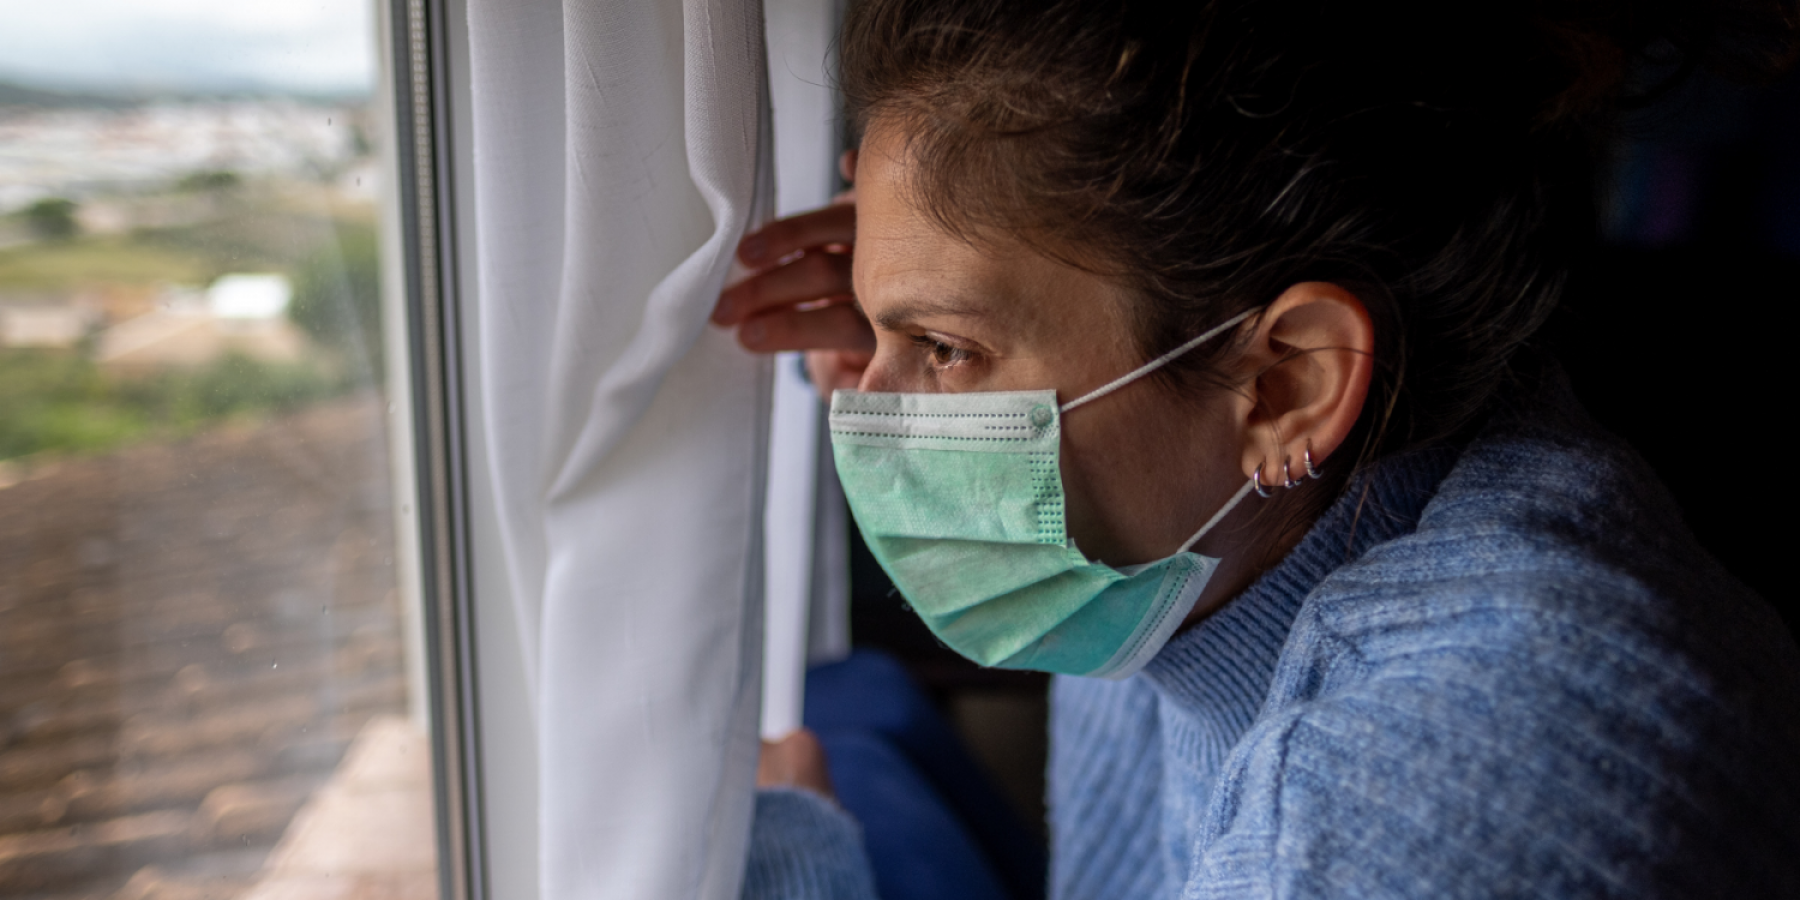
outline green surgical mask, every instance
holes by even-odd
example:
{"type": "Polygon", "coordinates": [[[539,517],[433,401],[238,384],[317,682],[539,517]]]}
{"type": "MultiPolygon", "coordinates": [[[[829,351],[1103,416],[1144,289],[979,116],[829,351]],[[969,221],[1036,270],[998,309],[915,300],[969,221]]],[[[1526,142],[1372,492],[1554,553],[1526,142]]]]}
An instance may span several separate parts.
{"type": "Polygon", "coordinates": [[[1251,310],[1110,383],[1059,408],[1054,390],[934,394],[834,392],[829,421],[836,466],[854,517],[872,553],[925,624],[951,648],[981,665],[1118,679],[1134,674],[1165,644],[1193,606],[1220,561],[1188,551],[1251,490],[1249,482],[1172,556],[1149,564],[1118,569],[1087,559],[1067,537],[1060,457],[1061,415],[1138,379],[1248,318],[1251,310]]]}

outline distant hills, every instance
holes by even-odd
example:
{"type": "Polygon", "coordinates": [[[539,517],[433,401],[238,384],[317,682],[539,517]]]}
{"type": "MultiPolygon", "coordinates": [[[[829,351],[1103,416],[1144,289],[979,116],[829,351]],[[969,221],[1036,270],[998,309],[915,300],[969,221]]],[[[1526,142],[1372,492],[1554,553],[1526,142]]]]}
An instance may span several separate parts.
{"type": "Polygon", "coordinates": [[[0,79],[0,110],[91,109],[123,109],[151,102],[166,102],[172,100],[224,100],[280,97],[299,101],[338,104],[359,102],[367,99],[367,95],[342,93],[330,94],[289,92],[264,90],[211,91],[206,92],[188,91],[174,92],[121,90],[77,90],[36,86],[0,79]]]}
{"type": "Polygon", "coordinates": [[[139,104],[148,98],[119,93],[80,92],[40,88],[0,80],[0,107],[22,107],[39,109],[60,108],[124,108],[139,104]]]}

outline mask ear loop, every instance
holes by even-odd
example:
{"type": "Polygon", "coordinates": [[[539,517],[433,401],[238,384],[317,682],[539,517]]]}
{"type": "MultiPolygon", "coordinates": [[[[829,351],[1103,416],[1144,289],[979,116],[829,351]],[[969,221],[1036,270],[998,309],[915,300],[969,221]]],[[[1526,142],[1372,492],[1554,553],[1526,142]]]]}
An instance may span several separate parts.
{"type": "Polygon", "coordinates": [[[1066,413],[1077,407],[1098,399],[1119,389],[1161,367],[1220,334],[1238,325],[1262,309],[1257,308],[1244,312],[1192,339],[1136,369],[1062,406],[1059,411],[1066,413]]]}
{"type": "MultiPolygon", "coordinates": [[[[1258,307],[1241,313],[1132,371],[1060,407],[1060,413],[1066,413],[1075,408],[1105,396],[1152,372],[1211,339],[1237,326],[1262,309],[1258,307]]],[[[1200,529],[1181,546],[1177,553],[1187,552],[1238,505],[1251,490],[1252,482],[1246,482],[1221,509],[1216,512],[1200,529]]]]}
{"type": "Polygon", "coordinates": [[[1181,546],[1177,553],[1183,553],[1187,552],[1201,539],[1222,520],[1247,496],[1251,490],[1253,482],[1246,481],[1235,493],[1229,501],[1202,526],[1196,533],[1181,546]]]}

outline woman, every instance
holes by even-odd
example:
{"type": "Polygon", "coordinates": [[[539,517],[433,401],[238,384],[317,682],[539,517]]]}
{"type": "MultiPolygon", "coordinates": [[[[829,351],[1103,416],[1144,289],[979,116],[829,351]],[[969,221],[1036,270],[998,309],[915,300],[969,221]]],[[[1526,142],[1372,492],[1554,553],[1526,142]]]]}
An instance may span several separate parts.
{"type": "MultiPolygon", "coordinates": [[[[1052,896],[1800,896],[1800,654],[1768,607],[1697,548],[1662,489],[1629,450],[1591,424],[1532,342],[1592,224],[1591,149],[1613,110],[1648,89],[1627,78],[1645,55],[1754,75],[1792,52],[1797,16],[1793,3],[1358,4],[1222,0],[1176,9],[1095,1],[863,0],[844,26],[843,84],[860,137],[854,202],[770,225],[739,248],[755,276],[725,292],[715,317],[752,350],[807,349],[814,383],[832,390],[832,442],[851,507],[874,553],[939,638],[979,663],[1060,672],[1052,694],[1052,896]]],[[[874,893],[855,823],[832,803],[817,743],[804,734],[765,749],[747,895],[860,898],[874,893]]]]}

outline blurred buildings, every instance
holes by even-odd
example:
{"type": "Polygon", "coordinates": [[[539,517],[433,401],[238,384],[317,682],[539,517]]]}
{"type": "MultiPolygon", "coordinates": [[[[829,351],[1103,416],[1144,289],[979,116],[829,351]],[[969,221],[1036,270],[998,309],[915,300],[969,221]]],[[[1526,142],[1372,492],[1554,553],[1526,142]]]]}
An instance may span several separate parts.
{"type": "MultiPolygon", "coordinates": [[[[245,178],[272,176],[318,181],[342,177],[368,152],[368,139],[357,107],[306,103],[290,99],[161,102],[126,108],[0,109],[0,213],[15,211],[46,197],[64,197],[79,200],[155,189],[201,173],[232,173],[245,178]]],[[[83,225],[98,231],[123,230],[133,224],[117,205],[99,204],[84,219],[83,225]]],[[[165,218],[182,216],[181,203],[166,203],[145,212],[165,218]]]]}
{"type": "Polygon", "coordinates": [[[200,366],[232,353],[270,362],[298,362],[306,353],[306,338],[286,317],[293,290],[286,276],[275,274],[231,274],[219,278],[202,294],[174,289],[167,291],[159,308],[119,322],[98,334],[93,358],[104,368],[117,371],[200,366]]]}

